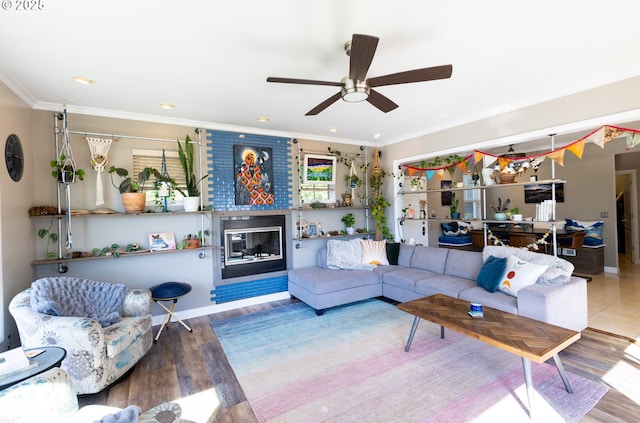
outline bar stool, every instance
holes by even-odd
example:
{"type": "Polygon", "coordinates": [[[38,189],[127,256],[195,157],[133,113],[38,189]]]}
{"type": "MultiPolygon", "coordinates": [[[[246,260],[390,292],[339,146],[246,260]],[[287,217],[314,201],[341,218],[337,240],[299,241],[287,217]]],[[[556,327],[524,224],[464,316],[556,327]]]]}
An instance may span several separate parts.
{"type": "Polygon", "coordinates": [[[192,288],[190,284],[179,282],[165,282],[149,288],[153,297],[151,299],[155,302],[167,312],[163,322],[155,338],[154,343],[158,340],[163,330],[170,322],[172,317],[175,321],[181,323],[190,333],[193,330],[185,323],[175,315],[174,310],[178,299],[189,293],[192,288]],[[173,301],[170,307],[165,306],[161,301],[173,301]]]}

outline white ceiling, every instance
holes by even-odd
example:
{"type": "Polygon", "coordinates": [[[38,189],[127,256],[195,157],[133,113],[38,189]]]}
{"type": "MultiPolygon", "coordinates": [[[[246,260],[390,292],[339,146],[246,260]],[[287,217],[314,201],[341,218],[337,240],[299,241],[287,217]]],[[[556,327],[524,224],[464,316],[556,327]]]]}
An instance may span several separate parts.
{"type": "Polygon", "coordinates": [[[636,0],[582,0],[522,2],[503,0],[416,1],[408,0],[297,0],[173,1],[159,0],[63,1],[41,0],[42,10],[15,10],[19,4],[39,2],[4,0],[0,12],[0,79],[35,109],[61,110],[64,103],[73,112],[314,139],[386,144],[453,127],[640,75],[640,61],[636,48],[640,39],[640,26],[636,23],[640,5],[636,0]],[[452,63],[451,79],[384,87],[377,90],[400,106],[386,115],[366,102],[352,104],[339,101],[315,117],[304,113],[338,91],[336,87],[266,83],[267,76],[337,81],[347,74],[349,61],[342,46],[356,32],[381,38],[368,77],[452,63]],[[78,74],[97,81],[86,87],[70,80],[78,74]],[[164,110],[158,106],[164,102],[176,104],[175,110],[164,110]],[[259,116],[268,116],[270,122],[258,123],[259,116]],[[340,128],[338,133],[328,132],[331,127],[340,128]]]}

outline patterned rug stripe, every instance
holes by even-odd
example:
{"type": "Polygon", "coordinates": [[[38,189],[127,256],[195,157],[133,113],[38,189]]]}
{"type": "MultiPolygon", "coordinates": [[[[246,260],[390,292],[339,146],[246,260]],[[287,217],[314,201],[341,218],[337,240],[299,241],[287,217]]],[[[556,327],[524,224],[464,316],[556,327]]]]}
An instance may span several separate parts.
{"type": "MultiPolygon", "coordinates": [[[[390,304],[377,300],[369,300],[328,310],[323,316],[316,316],[314,310],[300,302],[271,310],[215,322],[213,327],[256,415],[260,422],[306,422],[341,421],[396,422],[487,421],[506,416],[512,421],[529,421],[527,396],[525,392],[521,358],[453,331],[447,331],[445,339],[440,339],[440,327],[424,321],[420,323],[410,351],[405,353],[404,348],[413,318],[390,304]]],[[[532,363],[537,413],[547,422],[560,421],[578,422],[600,399],[608,389],[603,385],[567,372],[575,393],[568,395],[554,365],[532,363]]]]}

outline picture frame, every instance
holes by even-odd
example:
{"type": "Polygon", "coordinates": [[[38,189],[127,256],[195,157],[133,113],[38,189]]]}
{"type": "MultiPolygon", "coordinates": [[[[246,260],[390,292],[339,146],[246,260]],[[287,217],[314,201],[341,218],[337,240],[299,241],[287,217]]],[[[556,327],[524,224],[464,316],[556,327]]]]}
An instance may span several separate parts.
{"type": "Polygon", "coordinates": [[[310,237],[315,237],[318,235],[317,231],[317,227],[316,223],[310,222],[308,228],[308,233],[310,237]]]}
{"type": "Polygon", "coordinates": [[[149,247],[150,251],[176,250],[176,245],[175,236],[173,232],[159,232],[149,234],[149,247]]]}
{"type": "Polygon", "coordinates": [[[336,181],[336,166],[337,160],[335,156],[320,155],[312,154],[305,154],[303,162],[303,184],[331,184],[335,185],[336,181]]]}
{"type": "MultiPolygon", "coordinates": [[[[528,184],[524,185],[524,197],[525,203],[538,203],[552,199],[552,183],[546,184],[528,184]]],[[[557,203],[564,202],[564,183],[556,183],[555,186],[556,193],[555,198],[557,203]]]]}

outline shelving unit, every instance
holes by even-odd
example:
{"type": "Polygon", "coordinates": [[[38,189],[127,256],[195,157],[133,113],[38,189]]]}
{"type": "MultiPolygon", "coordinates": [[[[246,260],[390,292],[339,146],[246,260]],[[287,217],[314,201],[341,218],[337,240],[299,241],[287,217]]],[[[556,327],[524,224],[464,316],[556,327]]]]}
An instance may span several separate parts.
{"type": "MultiPolygon", "coordinates": [[[[71,236],[71,221],[78,219],[103,219],[124,218],[145,219],[154,216],[174,217],[192,215],[199,218],[200,233],[205,233],[205,219],[208,215],[211,222],[211,211],[206,210],[193,212],[175,211],[148,213],[85,213],[72,210],[69,199],[73,183],[57,182],[56,186],[57,214],[52,215],[32,216],[34,219],[49,218],[57,221],[57,233],[59,237],[57,248],[57,258],[48,260],[34,260],[31,266],[37,266],[49,264],[58,264],[58,273],[66,273],[69,269],[62,264],[74,262],[110,259],[116,258],[112,256],[94,256],[74,258],[70,257],[73,246],[71,236]],[[66,209],[67,213],[62,212],[66,209]]],[[[117,139],[125,138],[139,140],[166,142],[177,142],[176,139],[164,139],[134,136],[97,133],[69,130],[66,109],[63,113],[54,113],[54,138],[56,155],[53,159],[60,162],[62,156],[73,156],[70,147],[70,134],[117,139]]],[[[118,258],[197,251],[201,259],[206,258],[206,251],[217,247],[210,245],[204,245],[197,248],[155,251],[129,252],[120,251],[118,258]]],[[[201,130],[197,127],[195,131],[198,135],[199,161],[198,173],[202,176],[202,162],[203,158],[201,130]]],[[[200,179],[201,205],[203,183],[200,179]]],[[[68,160],[62,163],[66,165],[68,160]]]]}
{"type": "MultiPolygon", "coordinates": [[[[403,190],[398,193],[403,196],[406,205],[406,195],[424,195],[427,199],[427,208],[429,203],[428,198],[429,194],[439,193],[452,191],[453,192],[462,192],[472,190],[480,190],[482,197],[482,215],[480,218],[468,219],[461,218],[460,220],[481,222],[484,229],[484,239],[487,240],[489,225],[494,224],[502,224],[506,225],[511,224],[515,225],[532,224],[536,222],[532,221],[522,221],[518,222],[489,219],[487,211],[487,203],[486,192],[489,190],[494,190],[527,185],[541,185],[552,184],[555,188],[555,184],[566,183],[566,180],[554,179],[546,180],[521,182],[517,182],[506,184],[484,185],[421,190],[409,191],[403,190]]],[[[557,223],[554,219],[550,221],[540,221],[550,225],[550,234],[553,238],[553,245],[554,255],[557,255],[557,223]]],[[[405,221],[420,220],[425,220],[431,222],[445,222],[453,219],[445,219],[429,218],[428,215],[426,219],[412,218],[414,219],[404,218],[399,218],[405,221]]],[[[555,219],[555,204],[552,213],[555,219]]],[[[407,178],[405,176],[405,184],[407,178]]]]}
{"type": "MultiPolygon", "coordinates": [[[[364,232],[348,235],[326,236],[303,236],[302,225],[294,225],[294,231],[295,235],[293,239],[296,249],[302,248],[302,241],[312,241],[345,238],[351,238],[375,235],[375,232],[370,232],[370,208],[368,204],[368,183],[369,177],[367,151],[367,147],[360,147],[362,155],[344,154],[338,156],[344,160],[359,160],[364,168],[364,176],[362,177],[364,189],[365,206],[355,206],[339,207],[327,204],[327,206],[315,208],[305,205],[301,196],[299,194],[299,206],[291,210],[297,213],[297,221],[301,223],[306,215],[312,216],[316,214],[321,214],[328,215],[340,213],[345,214],[350,212],[359,213],[363,216],[365,221],[364,232]]],[[[302,185],[303,157],[306,154],[320,154],[328,156],[335,156],[330,152],[303,151],[298,143],[294,141],[297,145],[297,165],[299,186],[302,185]]],[[[324,228],[325,232],[328,230],[335,230],[335,228],[324,228]]],[[[338,196],[337,182],[336,182],[335,192],[338,196]]]]}

